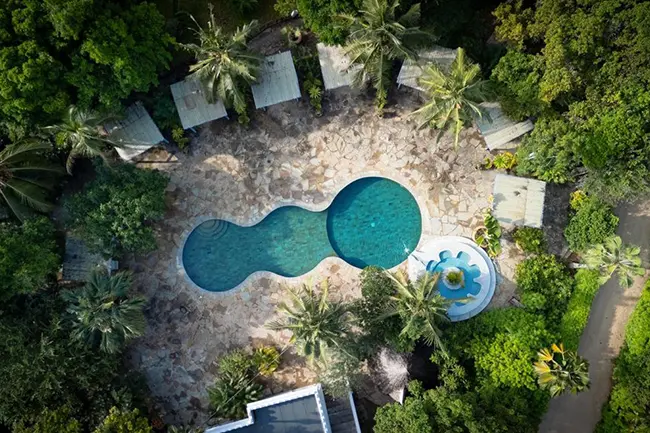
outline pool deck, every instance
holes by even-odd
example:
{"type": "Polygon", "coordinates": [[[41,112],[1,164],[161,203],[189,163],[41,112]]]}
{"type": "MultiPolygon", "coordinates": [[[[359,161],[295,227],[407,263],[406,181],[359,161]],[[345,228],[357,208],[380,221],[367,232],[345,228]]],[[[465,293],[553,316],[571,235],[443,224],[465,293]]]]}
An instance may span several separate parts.
{"type": "MultiPolygon", "coordinates": [[[[164,220],[156,228],[158,247],[156,251],[129,264],[135,273],[138,289],[150,300],[146,310],[148,324],[146,336],[135,343],[130,355],[133,366],[143,372],[165,420],[172,422],[204,422],[207,418],[207,387],[212,383],[216,372],[215,359],[230,349],[259,344],[274,344],[281,348],[287,347],[289,334],[265,330],[264,324],[276,317],[276,305],[284,299],[285,285],[295,285],[308,280],[330,279],[332,297],[349,301],[359,296],[359,270],[337,258],[327,258],[305,276],[289,279],[266,273],[255,273],[236,290],[224,293],[206,292],[188,282],[177,259],[186,235],[198,222],[214,217],[245,225],[255,224],[276,207],[291,204],[314,210],[324,209],[344,186],[356,179],[368,176],[383,176],[399,182],[409,189],[419,203],[423,217],[423,234],[420,243],[439,235],[471,236],[474,228],[482,223],[481,210],[488,206],[495,172],[476,169],[488,154],[478,132],[471,128],[463,132],[459,150],[455,152],[448,136],[436,143],[434,131],[418,130],[408,114],[419,105],[411,94],[400,92],[391,114],[382,119],[375,116],[371,99],[343,90],[327,94],[323,117],[315,118],[305,101],[289,102],[254,112],[250,127],[244,128],[233,121],[219,120],[205,126],[191,144],[189,153],[170,157],[164,150],[149,154],[142,165],[160,169],[170,176],[167,198],[168,210],[164,220]]],[[[314,374],[290,349],[282,358],[286,360],[269,385],[273,393],[314,383],[314,374]]],[[[511,244],[504,242],[504,251],[496,263],[500,276],[496,293],[488,308],[505,306],[514,293],[513,267],[522,258],[511,244]]]]}

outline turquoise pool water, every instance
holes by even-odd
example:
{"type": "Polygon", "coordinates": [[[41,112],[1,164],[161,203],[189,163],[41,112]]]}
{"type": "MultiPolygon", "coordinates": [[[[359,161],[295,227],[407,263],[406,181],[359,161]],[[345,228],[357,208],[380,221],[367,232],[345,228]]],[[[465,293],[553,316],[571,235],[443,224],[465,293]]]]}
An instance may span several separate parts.
{"type": "Polygon", "coordinates": [[[321,212],[312,212],[296,206],[287,206],[276,209],[253,227],[244,227],[218,219],[209,220],[196,227],[187,238],[182,253],[182,261],[188,277],[201,288],[211,291],[226,291],[235,287],[256,271],[269,271],[285,277],[293,277],[301,275],[312,269],[326,257],[337,256],[354,266],[361,268],[371,265],[389,268],[396,266],[407,258],[408,252],[416,249],[421,233],[421,219],[419,207],[413,196],[404,187],[386,178],[371,177],[357,180],[340,191],[328,209],[321,212]]]}
{"type": "Polygon", "coordinates": [[[433,273],[438,272],[442,274],[447,268],[456,268],[462,272],[464,283],[463,287],[456,289],[449,287],[442,276],[439,277],[437,286],[442,296],[448,299],[464,299],[471,295],[476,297],[481,289],[481,285],[474,280],[482,275],[478,265],[469,265],[470,255],[460,251],[456,257],[448,250],[444,250],[439,255],[439,260],[428,262],[426,270],[433,273]]]}

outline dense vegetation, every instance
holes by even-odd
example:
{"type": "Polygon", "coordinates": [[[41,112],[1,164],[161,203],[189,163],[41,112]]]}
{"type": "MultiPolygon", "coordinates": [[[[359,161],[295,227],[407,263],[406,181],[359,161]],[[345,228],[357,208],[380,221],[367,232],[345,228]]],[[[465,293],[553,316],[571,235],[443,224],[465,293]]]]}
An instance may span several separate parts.
{"type": "Polygon", "coordinates": [[[98,105],[119,109],[121,100],[128,97],[132,91],[146,91],[158,82],[158,74],[167,68],[172,57],[170,51],[174,41],[165,31],[165,20],[153,4],[124,0],[118,1],[96,0],[72,1],[46,0],[9,0],[0,4],[0,80],[0,127],[4,133],[16,137],[28,132],[34,124],[46,125],[57,119],[69,104],[74,103],[87,107],[98,105]]]}
{"type": "Polygon", "coordinates": [[[614,384],[608,404],[604,407],[602,423],[597,428],[598,433],[642,432],[650,430],[650,413],[647,409],[650,405],[650,283],[647,283],[640,299],[627,326],[624,345],[615,363],[614,376],[614,384]]]}
{"type": "Polygon", "coordinates": [[[492,78],[501,86],[503,107],[516,118],[539,116],[534,130],[518,151],[520,173],[533,175],[543,180],[558,182],[581,180],[587,192],[607,202],[631,198],[648,190],[650,164],[648,123],[650,102],[650,35],[647,30],[650,19],[650,4],[633,0],[591,0],[583,2],[566,2],[559,0],[542,0],[533,7],[526,7],[522,1],[502,3],[495,11],[498,23],[496,35],[508,44],[509,50],[493,71],[492,78]]]}
{"type": "MultiPolygon", "coordinates": [[[[283,17],[296,8],[318,41],[343,45],[356,67],[355,84],[372,86],[379,113],[390,101],[396,71],[404,60],[413,60],[437,38],[444,47],[461,48],[450,71],[429,64],[421,81],[428,100],[417,112],[423,125],[452,133],[457,144],[462,129],[482,113],[477,103],[497,95],[505,111],[517,120],[532,116],[536,126],[515,155],[494,156],[491,166],[557,183],[578,182],[585,191],[573,195],[569,223],[564,232],[568,245],[590,267],[572,274],[562,260],[547,253],[542,231],[519,229],[513,237],[528,257],[517,267],[515,279],[524,308],[493,309],[463,323],[449,324],[445,314],[447,303],[435,290],[436,275],[414,281],[373,268],[363,271],[360,300],[350,304],[330,298],[327,288],[304,287],[278,308],[283,317],[268,327],[291,332],[300,353],[308,358],[331,393],[353,386],[364,365],[384,346],[395,352],[412,352],[421,345],[433,346],[428,388],[413,380],[404,405],[387,405],[377,410],[375,432],[535,432],[550,397],[587,387],[586,363],[575,353],[599,284],[615,275],[624,286],[642,272],[639,249],[614,236],[619,222],[611,206],[619,200],[636,198],[650,190],[650,3],[631,0],[507,2],[467,0],[388,1],[384,0],[279,0],[274,7],[283,17]],[[489,43],[495,17],[500,45],[489,43]]],[[[52,211],[61,188],[64,160],[71,175],[75,159],[99,157],[92,174],[71,177],[63,202],[64,227],[79,236],[93,251],[111,258],[155,250],[154,224],[164,216],[167,178],[157,172],[113,163],[113,143],[101,127],[136,99],[142,99],[161,128],[169,131],[180,148],[189,141],[179,124],[167,84],[187,70],[198,73],[209,99],[221,99],[247,124],[250,84],[257,81],[261,57],[247,46],[258,30],[256,20],[236,30],[236,26],[260,15],[253,0],[236,0],[214,14],[203,2],[195,34],[177,29],[184,20],[151,2],[136,0],[5,0],[0,6],[0,202],[12,219],[0,224],[0,386],[0,425],[17,433],[152,433],[145,387],[123,366],[123,354],[131,340],[144,334],[144,299],[133,294],[130,273],[96,273],[81,287],[60,287],[54,279],[60,264],[60,234],[49,219],[33,215],[52,211]],[[179,36],[195,59],[172,55],[176,42],[167,30],[179,36]],[[176,72],[165,77],[173,59],[176,72]]],[[[614,389],[600,428],[603,433],[650,430],[646,407],[650,406],[649,288],[629,324],[625,346],[616,364],[614,389]]],[[[280,353],[270,346],[248,352],[235,350],[218,361],[218,377],[208,389],[213,416],[224,419],[242,418],[246,403],[263,395],[261,376],[271,375],[279,366],[280,353]]],[[[319,116],[323,109],[322,82],[313,44],[297,47],[290,42],[302,29],[286,28],[303,89],[319,116]]],[[[488,211],[476,240],[494,258],[501,253],[501,227],[488,211]]]]}

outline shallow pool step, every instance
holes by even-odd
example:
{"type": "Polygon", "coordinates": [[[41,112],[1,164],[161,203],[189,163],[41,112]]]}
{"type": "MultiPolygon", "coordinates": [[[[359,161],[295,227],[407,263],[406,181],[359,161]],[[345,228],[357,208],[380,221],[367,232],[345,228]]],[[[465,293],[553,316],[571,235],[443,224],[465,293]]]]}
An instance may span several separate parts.
{"type": "Polygon", "coordinates": [[[218,239],[222,237],[226,232],[230,224],[223,220],[211,220],[205,222],[198,226],[196,230],[201,236],[205,238],[218,239]]]}

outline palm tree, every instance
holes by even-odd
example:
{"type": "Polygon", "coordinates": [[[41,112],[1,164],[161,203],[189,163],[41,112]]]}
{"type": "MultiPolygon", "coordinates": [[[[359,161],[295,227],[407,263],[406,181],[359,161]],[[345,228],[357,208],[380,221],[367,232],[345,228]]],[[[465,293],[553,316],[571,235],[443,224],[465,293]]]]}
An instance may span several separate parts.
{"type": "Polygon", "coordinates": [[[350,32],[343,50],[350,59],[349,71],[354,69],[353,84],[360,88],[366,81],[371,81],[376,91],[376,105],[380,112],[386,102],[387,90],[390,85],[391,75],[394,60],[412,59],[416,60],[418,56],[414,48],[415,44],[431,37],[416,26],[420,18],[420,4],[414,4],[402,17],[396,18],[396,10],[399,5],[399,0],[364,0],[363,7],[359,12],[359,16],[349,15],[341,15],[341,27],[349,28],[350,32]]]}
{"type": "Polygon", "coordinates": [[[31,215],[31,209],[41,212],[49,212],[52,208],[52,204],[47,200],[48,190],[52,189],[54,185],[53,178],[63,172],[62,167],[51,163],[42,154],[51,150],[50,143],[33,139],[28,139],[15,144],[7,145],[0,153],[0,196],[4,205],[21,221],[31,215]]]}
{"type": "Polygon", "coordinates": [[[466,123],[471,123],[476,116],[480,118],[484,115],[479,103],[487,99],[485,92],[487,85],[487,81],[481,79],[479,66],[467,60],[463,49],[460,47],[448,73],[444,71],[437,65],[433,63],[427,65],[418,81],[430,100],[420,108],[412,113],[420,119],[420,127],[429,125],[440,130],[438,139],[448,130],[452,130],[454,135],[454,146],[457,147],[460,133],[466,123]]]}
{"type": "Polygon", "coordinates": [[[620,236],[613,236],[606,239],[603,244],[596,245],[588,249],[584,256],[584,261],[588,268],[600,270],[602,282],[605,282],[617,271],[621,287],[626,288],[632,285],[634,276],[644,276],[645,270],[642,266],[641,258],[639,257],[640,249],[638,246],[623,244],[620,236]]]}
{"type": "Polygon", "coordinates": [[[226,107],[233,107],[240,116],[246,116],[246,89],[258,80],[262,57],[248,50],[247,41],[253,31],[257,26],[257,21],[252,21],[240,28],[230,35],[225,33],[217,25],[213,12],[213,8],[210,4],[210,18],[207,29],[202,28],[192,16],[192,20],[198,25],[195,32],[199,40],[199,45],[193,43],[181,45],[187,50],[194,53],[197,63],[191,67],[190,71],[195,73],[203,85],[207,101],[213,103],[219,98],[226,107]]]}
{"type": "Polygon", "coordinates": [[[142,309],[145,299],[141,297],[129,297],[127,293],[132,284],[132,279],[129,273],[123,272],[110,276],[105,273],[97,271],[93,273],[85,286],[80,289],[62,291],[62,297],[68,304],[67,312],[71,314],[73,331],[72,337],[91,346],[99,348],[108,353],[117,353],[129,340],[143,335],[145,327],[145,321],[142,309]]]}
{"type": "Polygon", "coordinates": [[[452,303],[460,300],[449,300],[440,295],[436,287],[440,273],[425,272],[413,285],[409,280],[405,273],[401,271],[394,275],[386,270],[386,273],[394,283],[396,293],[390,297],[392,304],[382,317],[398,315],[404,320],[405,324],[400,335],[407,336],[414,340],[421,338],[428,344],[436,347],[445,353],[445,348],[441,340],[441,331],[438,327],[439,323],[447,321],[447,310],[452,303]]]}
{"type": "Polygon", "coordinates": [[[574,394],[581,392],[589,388],[590,382],[588,371],[589,367],[588,361],[571,351],[565,350],[562,343],[559,347],[555,344],[553,344],[550,351],[545,348],[538,352],[538,362],[534,363],[534,369],[538,376],[538,383],[541,388],[549,390],[551,397],[556,397],[568,391],[574,394]]]}
{"type": "Polygon", "coordinates": [[[328,351],[332,349],[345,352],[344,346],[349,329],[348,310],[342,302],[333,302],[328,300],[328,283],[326,279],[321,285],[321,294],[316,294],[312,285],[304,284],[299,291],[288,290],[292,300],[291,305],[282,302],[277,309],[286,317],[280,320],[267,324],[268,329],[281,331],[288,330],[292,332],[291,342],[297,344],[301,353],[311,361],[318,361],[327,362],[329,356],[328,351]]]}
{"type": "Polygon", "coordinates": [[[81,157],[91,158],[99,156],[106,162],[108,161],[105,152],[109,147],[120,147],[124,145],[109,138],[104,129],[104,124],[115,119],[115,115],[107,114],[96,111],[83,109],[71,104],[64,114],[60,124],[45,127],[44,130],[54,135],[57,145],[69,151],[66,166],[68,173],[72,173],[72,167],[76,158],[81,157]]]}

